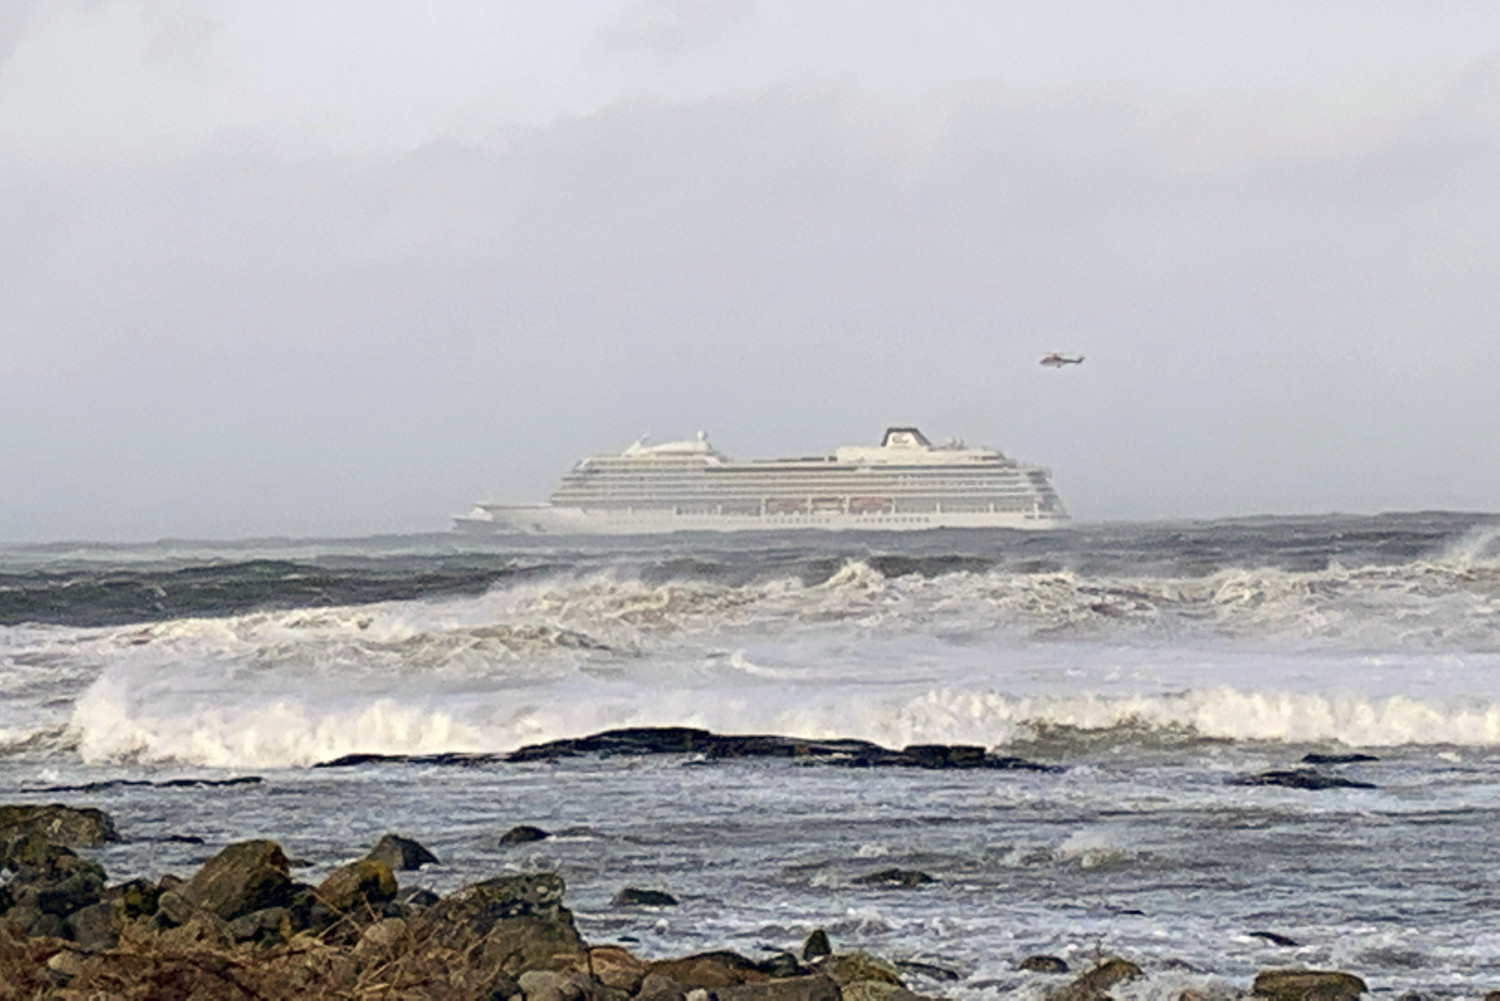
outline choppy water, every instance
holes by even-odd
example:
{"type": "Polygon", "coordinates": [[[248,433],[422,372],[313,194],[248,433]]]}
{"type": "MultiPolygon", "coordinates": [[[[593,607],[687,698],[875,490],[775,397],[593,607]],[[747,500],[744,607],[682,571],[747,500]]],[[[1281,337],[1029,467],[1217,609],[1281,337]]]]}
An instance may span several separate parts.
{"type": "Polygon", "coordinates": [[[635,939],[643,953],[788,945],[821,923],[840,944],[953,967],[964,979],[927,988],[973,999],[1033,990],[1012,962],[1040,950],[1084,960],[1098,948],[1147,961],[1146,996],[1243,981],[1258,967],[1335,964],[1363,974],[1378,993],[1468,996],[1500,985],[1500,834],[1500,521],[1456,514],[1089,527],[1048,535],[936,533],[896,538],[687,539],[623,546],[431,537],[340,542],[25,548],[0,552],[0,796],[99,805],[115,813],[131,842],[102,854],[113,875],[188,869],[226,839],[272,835],[320,869],[352,856],[391,828],[420,837],[449,864],[412,878],[442,890],[505,868],[559,868],[588,936],[635,939]],[[1062,773],[853,771],[773,761],[694,765],[672,759],[446,768],[392,764],[346,771],[307,767],[344,754],[496,750],[623,725],[688,724],[724,731],[860,737],[888,744],[968,741],[1066,766],[1062,773]],[[1382,760],[1336,768],[1378,788],[1312,791],[1228,785],[1226,779],[1346,747],[1367,750],[1382,760]],[[44,784],[248,773],[265,776],[261,785],[214,789],[128,787],[62,794],[25,793],[44,784]],[[608,898],[624,884],[666,887],[685,903],[660,914],[610,911],[608,898]],[[854,877],[893,864],[924,869],[940,881],[919,891],[865,888],[854,877]],[[576,832],[538,845],[498,848],[495,837],[518,822],[576,832]],[[1247,934],[1271,929],[1305,944],[1281,949],[1247,934]],[[170,833],[204,837],[204,847],[154,841],[170,833]]]}

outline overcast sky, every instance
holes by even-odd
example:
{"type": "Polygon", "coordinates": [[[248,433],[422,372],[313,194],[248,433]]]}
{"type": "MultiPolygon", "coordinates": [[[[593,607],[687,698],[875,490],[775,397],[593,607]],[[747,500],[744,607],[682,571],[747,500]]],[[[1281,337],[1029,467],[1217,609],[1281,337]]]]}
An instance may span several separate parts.
{"type": "Polygon", "coordinates": [[[703,430],[730,455],[800,454],[876,439],[887,423],[908,423],[1046,464],[1075,516],[1088,519],[1438,508],[1500,511],[1500,7],[1494,0],[1214,0],[887,2],[880,0],[0,0],[0,541],[333,534],[439,529],[476,499],[541,500],[580,454],[703,430]],[[1083,366],[1054,372],[1036,364],[1048,350],[1084,353],[1083,366]]]}

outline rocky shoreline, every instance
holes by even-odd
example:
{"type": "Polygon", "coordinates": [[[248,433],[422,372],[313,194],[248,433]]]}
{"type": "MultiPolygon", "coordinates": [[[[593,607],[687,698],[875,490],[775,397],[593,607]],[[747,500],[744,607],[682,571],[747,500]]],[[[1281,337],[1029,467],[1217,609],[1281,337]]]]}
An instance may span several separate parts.
{"type": "MultiPolygon", "coordinates": [[[[439,861],[424,845],[392,833],[382,838],[365,857],[332,870],[317,886],[294,879],[294,864],[273,840],[250,840],[227,845],[186,879],[174,875],[110,884],[102,866],[75,851],[120,840],[111,817],[92,807],[0,805],[0,999],[182,999],[365,998],[476,1001],[911,1001],[961,987],[959,974],[926,963],[892,963],[859,951],[839,951],[822,929],[764,960],[721,950],[653,960],[636,955],[622,944],[585,942],[563,902],[565,883],[556,873],[510,874],[475,882],[445,896],[400,886],[397,875],[439,861]]],[[[1122,957],[1099,956],[1081,972],[1054,956],[1017,956],[1014,965],[1034,978],[1032,997],[1061,1001],[1101,1001],[1133,980],[1132,997],[1151,992],[1152,970],[1122,957]]],[[[1265,970],[1251,984],[1224,992],[1177,990],[1179,1001],[1250,995],[1274,1001],[1352,1001],[1369,989],[1359,977],[1338,971],[1265,970]]],[[[671,907],[677,902],[662,891],[626,886],[614,900],[617,907],[671,907]]],[[[916,888],[931,878],[911,870],[882,870],[867,877],[870,883],[916,888]]]]}

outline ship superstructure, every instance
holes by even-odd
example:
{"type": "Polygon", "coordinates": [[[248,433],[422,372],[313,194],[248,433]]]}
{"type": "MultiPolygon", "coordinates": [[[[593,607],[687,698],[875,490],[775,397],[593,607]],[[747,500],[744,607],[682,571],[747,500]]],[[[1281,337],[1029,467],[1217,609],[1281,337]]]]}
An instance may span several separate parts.
{"type": "Polygon", "coordinates": [[[712,447],[702,432],[694,439],[652,445],[642,438],[617,455],[592,456],[577,462],[545,505],[478,504],[469,514],[455,519],[456,527],[467,531],[542,534],[649,534],[689,531],[736,531],[808,529],[885,531],[960,527],[1055,528],[1069,521],[1045,468],[1016,462],[994,449],[968,447],[958,440],[934,446],[916,427],[890,427],[878,446],[840,446],[832,455],[734,461],[712,447]]]}

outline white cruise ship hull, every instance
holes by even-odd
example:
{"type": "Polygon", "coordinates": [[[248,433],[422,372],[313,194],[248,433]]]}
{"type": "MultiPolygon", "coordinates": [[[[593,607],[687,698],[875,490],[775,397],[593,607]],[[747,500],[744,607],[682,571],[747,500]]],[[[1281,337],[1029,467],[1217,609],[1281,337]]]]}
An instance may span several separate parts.
{"type": "Polygon", "coordinates": [[[663,511],[617,511],[595,512],[542,505],[523,506],[483,505],[469,515],[454,518],[456,529],[473,534],[580,535],[652,535],[680,533],[810,530],[835,531],[912,531],[963,528],[1050,530],[1068,526],[1069,518],[1034,512],[939,512],[915,514],[852,514],[841,512],[754,516],[677,514],[663,511]]]}
{"type": "Polygon", "coordinates": [[[993,448],[968,448],[958,441],[935,446],[915,427],[891,427],[878,446],[843,446],[831,454],[735,462],[712,447],[701,432],[696,440],[648,445],[641,439],[620,454],[588,456],[573,466],[547,503],[524,505],[482,503],[454,522],[460,531],[541,535],[656,535],[679,533],[807,530],[881,532],[941,529],[1056,529],[1070,520],[1044,468],[1015,462],[993,448]]]}

